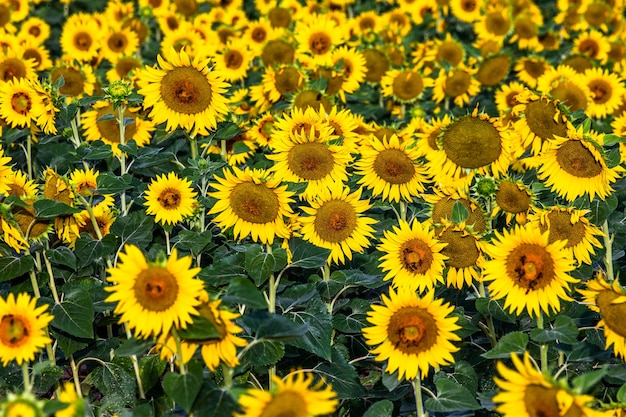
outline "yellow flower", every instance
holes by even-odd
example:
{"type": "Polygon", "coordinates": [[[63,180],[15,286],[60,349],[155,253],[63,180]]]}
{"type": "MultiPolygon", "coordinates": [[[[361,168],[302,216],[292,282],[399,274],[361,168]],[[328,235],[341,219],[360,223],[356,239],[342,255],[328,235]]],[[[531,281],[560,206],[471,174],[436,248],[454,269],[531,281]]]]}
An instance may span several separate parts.
{"type": "Polygon", "coordinates": [[[54,417],[75,417],[84,414],[84,410],[85,406],[83,398],[79,397],[78,396],[73,382],[65,382],[62,386],[58,399],[62,403],[67,405],[67,407],[63,409],[56,412],[54,417]]]}
{"type": "Polygon", "coordinates": [[[182,222],[184,218],[191,216],[197,207],[197,202],[195,198],[197,194],[191,186],[191,181],[179,178],[177,174],[170,172],[170,173],[159,176],[148,185],[148,189],[145,193],[145,199],[146,213],[150,215],[155,215],[156,221],[162,224],[174,224],[182,222]]]}
{"type": "Polygon", "coordinates": [[[398,379],[414,379],[418,377],[425,379],[431,369],[438,370],[440,366],[454,363],[453,353],[460,349],[454,343],[461,339],[455,332],[461,328],[456,323],[458,318],[449,316],[453,309],[450,304],[434,298],[434,290],[427,292],[421,299],[412,291],[396,291],[389,289],[389,296],[382,294],[383,305],[373,305],[367,319],[373,326],[365,327],[362,331],[368,345],[375,346],[371,351],[377,361],[387,361],[386,373],[398,372],[398,379]]]}
{"type": "Polygon", "coordinates": [[[39,118],[45,109],[41,98],[28,80],[23,78],[18,79],[16,78],[0,84],[0,117],[13,128],[26,128],[31,126],[31,122],[39,118]]]}

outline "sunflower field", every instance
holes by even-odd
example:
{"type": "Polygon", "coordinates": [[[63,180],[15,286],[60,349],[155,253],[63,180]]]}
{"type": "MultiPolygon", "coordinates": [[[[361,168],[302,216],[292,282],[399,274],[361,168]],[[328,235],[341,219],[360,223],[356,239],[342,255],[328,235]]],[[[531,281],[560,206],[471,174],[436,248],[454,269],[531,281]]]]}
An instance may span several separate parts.
{"type": "Polygon", "coordinates": [[[0,417],[172,417],[389,417],[393,416],[626,417],[626,156],[626,1],[622,0],[0,0],[0,417]]]}

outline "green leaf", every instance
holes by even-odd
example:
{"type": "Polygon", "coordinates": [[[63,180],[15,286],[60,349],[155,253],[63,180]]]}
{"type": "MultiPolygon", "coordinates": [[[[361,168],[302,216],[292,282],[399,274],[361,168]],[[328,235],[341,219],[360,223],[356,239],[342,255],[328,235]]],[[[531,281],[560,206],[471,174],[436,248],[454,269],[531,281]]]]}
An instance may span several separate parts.
{"type": "Polygon", "coordinates": [[[98,240],[85,233],[82,233],[80,238],[76,239],[75,250],[75,254],[79,267],[91,266],[96,261],[111,254],[115,250],[117,242],[115,236],[111,234],[104,236],[102,240],[98,240]]]}
{"type": "Polygon", "coordinates": [[[94,310],[91,298],[88,292],[80,286],[73,284],[67,284],[62,288],[65,295],[62,302],[54,305],[51,312],[54,317],[51,323],[51,325],[73,336],[81,338],[94,338],[93,328],[94,310]]]}
{"type": "Polygon", "coordinates": [[[253,278],[257,286],[262,285],[270,276],[274,270],[275,264],[275,260],[272,254],[264,252],[261,245],[254,244],[249,246],[248,247],[245,253],[245,267],[249,276],[253,278]]]}
{"type": "Polygon", "coordinates": [[[200,416],[223,417],[232,417],[238,409],[238,404],[228,390],[221,388],[214,388],[212,387],[202,391],[198,397],[197,405],[194,409],[194,414],[200,416]]]}
{"type": "Polygon", "coordinates": [[[211,243],[213,238],[212,233],[210,230],[201,233],[189,230],[182,230],[171,240],[174,246],[183,250],[190,251],[195,254],[198,254],[202,251],[211,243]]]}
{"type": "Polygon", "coordinates": [[[461,201],[458,200],[454,202],[452,209],[451,218],[450,220],[455,223],[459,224],[463,222],[469,218],[469,212],[465,206],[463,205],[461,201]]]}
{"type": "Polygon", "coordinates": [[[153,355],[145,355],[140,358],[140,378],[145,391],[149,390],[159,382],[163,373],[167,367],[167,362],[160,359],[159,354],[153,355]]]}
{"type": "Polygon", "coordinates": [[[285,355],[285,347],[283,343],[269,340],[261,340],[245,352],[242,358],[242,363],[249,361],[251,365],[265,367],[276,363],[285,355]]]}
{"type": "Polygon", "coordinates": [[[131,338],[123,342],[119,347],[115,349],[115,356],[126,357],[134,355],[143,355],[154,345],[154,341],[150,340],[147,340],[131,338]]]}
{"type": "Polygon", "coordinates": [[[583,394],[587,393],[599,383],[605,375],[607,370],[606,367],[602,367],[594,371],[587,372],[574,378],[572,381],[572,385],[574,390],[577,394],[583,394]]]}
{"type": "Polygon", "coordinates": [[[308,329],[302,337],[289,341],[289,344],[303,349],[327,360],[331,360],[331,341],[333,328],[332,323],[332,317],[328,312],[325,303],[318,297],[312,299],[307,303],[306,310],[302,311],[293,311],[289,313],[295,323],[305,325],[308,329]]]}
{"type": "Polygon", "coordinates": [[[435,412],[449,412],[467,410],[477,410],[483,408],[477,401],[474,394],[465,387],[443,377],[435,382],[437,389],[437,397],[425,399],[425,407],[429,410],[435,412]]]}
{"type": "Polygon", "coordinates": [[[363,417],[391,417],[393,412],[393,403],[389,400],[382,400],[375,403],[370,407],[368,409],[363,415],[363,417]]]}
{"type": "Polygon", "coordinates": [[[61,265],[66,266],[70,268],[75,271],[77,267],[77,262],[76,257],[73,251],[63,245],[53,250],[46,250],[45,255],[53,265],[61,265]]]}
{"type": "Polygon", "coordinates": [[[132,178],[129,174],[124,174],[124,176],[116,176],[109,173],[104,172],[99,174],[96,180],[97,186],[97,192],[103,194],[117,194],[121,193],[126,190],[132,188],[131,182],[132,178]]]}
{"type": "Polygon", "coordinates": [[[29,271],[34,267],[34,260],[31,255],[26,255],[19,257],[0,257],[0,282],[8,281],[12,279],[20,276],[27,273],[29,271]]]}
{"type": "Polygon", "coordinates": [[[615,144],[620,143],[625,143],[626,141],[626,137],[624,137],[612,134],[604,134],[602,142],[604,147],[608,147],[615,144]]]}
{"type": "Polygon", "coordinates": [[[324,362],[318,365],[316,369],[316,373],[323,377],[326,382],[332,384],[333,389],[337,394],[340,399],[346,399],[361,398],[366,395],[365,389],[360,382],[359,376],[354,366],[349,363],[337,348],[332,347],[331,362],[324,362]]]}
{"type": "Polygon", "coordinates": [[[267,302],[259,289],[246,278],[238,277],[234,277],[230,282],[225,294],[222,298],[225,302],[247,305],[246,306],[253,309],[267,309],[267,302]]]}
{"type": "Polygon", "coordinates": [[[470,320],[466,318],[463,314],[458,314],[454,314],[458,319],[456,324],[462,328],[454,332],[462,339],[475,333],[481,330],[473,324],[472,324],[470,320]]]}
{"type": "Polygon", "coordinates": [[[35,217],[41,219],[49,219],[54,218],[60,216],[68,216],[77,213],[81,212],[81,209],[73,207],[59,201],[45,199],[41,199],[34,202],[33,206],[35,211],[35,217]]]}
{"type": "Polygon", "coordinates": [[[607,219],[610,214],[614,212],[618,205],[618,199],[615,194],[611,194],[604,200],[594,199],[591,203],[591,211],[589,220],[594,224],[599,226],[607,219]]]}
{"type": "Polygon", "coordinates": [[[39,362],[34,364],[32,368],[32,373],[34,377],[34,388],[36,392],[45,393],[63,376],[64,372],[62,368],[56,365],[53,365],[49,360],[44,362],[39,362]]]}
{"type": "Polygon", "coordinates": [[[465,361],[460,361],[455,363],[454,368],[454,373],[449,376],[452,379],[457,383],[465,387],[472,392],[476,392],[478,389],[478,377],[475,369],[469,362],[465,361]]]}
{"type": "Polygon", "coordinates": [[[171,399],[182,407],[185,411],[190,412],[194,402],[201,388],[203,375],[202,367],[197,361],[193,360],[188,363],[188,371],[185,375],[169,372],[165,376],[162,384],[165,391],[171,399]]]}
{"type": "Polygon", "coordinates": [[[213,339],[219,339],[221,336],[214,323],[209,320],[208,318],[203,315],[193,316],[193,322],[183,329],[179,329],[178,333],[181,339],[189,341],[199,341],[213,339]]]}
{"type": "Polygon", "coordinates": [[[67,333],[56,330],[53,326],[50,330],[51,337],[57,342],[58,346],[66,357],[68,357],[78,351],[87,347],[88,345],[89,339],[79,338],[74,337],[67,334],[67,333]]]}
{"type": "Polygon", "coordinates": [[[139,211],[133,212],[125,216],[121,216],[117,218],[110,228],[110,233],[117,236],[121,239],[122,246],[125,244],[133,244],[143,248],[152,242],[153,236],[152,230],[153,232],[154,220],[143,211],[139,211]]]}
{"type": "Polygon", "coordinates": [[[218,140],[227,140],[233,138],[244,131],[236,124],[232,122],[226,122],[218,122],[214,138],[218,140]]]}
{"type": "Polygon", "coordinates": [[[337,330],[344,333],[360,334],[363,327],[367,327],[369,324],[367,321],[367,315],[364,313],[353,313],[349,315],[339,314],[332,315],[332,319],[333,327],[337,330]]]}
{"type": "Polygon", "coordinates": [[[562,315],[558,315],[550,329],[534,329],[529,333],[532,340],[538,343],[550,343],[558,340],[561,343],[571,344],[572,345],[578,342],[577,338],[579,333],[578,326],[574,323],[573,319],[568,316],[562,315]]]}
{"type": "Polygon", "coordinates": [[[519,331],[514,331],[501,337],[494,348],[480,355],[488,359],[493,359],[508,358],[513,353],[522,354],[526,349],[528,342],[528,335],[519,331]]]}
{"type": "Polygon", "coordinates": [[[289,242],[289,247],[292,254],[292,259],[291,266],[296,266],[307,269],[316,268],[320,268],[325,265],[330,254],[330,249],[321,248],[299,238],[292,238],[289,242]]]}
{"type": "Polygon", "coordinates": [[[275,261],[274,272],[276,272],[282,270],[287,264],[287,262],[288,258],[286,249],[279,247],[277,248],[273,248],[272,253],[274,257],[275,261]]]}
{"type": "Polygon", "coordinates": [[[96,367],[88,376],[85,381],[92,384],[103,394],[105,398],[109,396],[116,396],[115,400],[121,405],[132,404],[136,401],[136,395],[137,385],[133,374],[127,369],[119,364],[117,358],[114,362],[107,362],[102,366],[96,367]]]}
{"type": "Polygon", "coordinates": [[[626,404],[626,383],[622,385],[618,391],[617,394],[616,398],[618,402],[625,404],[626,404]]]}
{"type": "Polygon", "coordinates": [[[491,316],[498,320],[510,323],[516,323],[516,316],[512,313],[505,311],[503,307],[503,300],[497,300],[497,301],[487,297],[476,298],[476,308],[482,315],[486,317],[491,316]]]}
{"type": "Polygon", "coordinates": [[[258,310],[246,315],[242,317],[242,322],[251,329],[256,329],[256,339],[266,339],[283,341],[300,337],[304,335],[308,330],[308,326],[296,324],[287,317],[266,311],[258,310]]]}

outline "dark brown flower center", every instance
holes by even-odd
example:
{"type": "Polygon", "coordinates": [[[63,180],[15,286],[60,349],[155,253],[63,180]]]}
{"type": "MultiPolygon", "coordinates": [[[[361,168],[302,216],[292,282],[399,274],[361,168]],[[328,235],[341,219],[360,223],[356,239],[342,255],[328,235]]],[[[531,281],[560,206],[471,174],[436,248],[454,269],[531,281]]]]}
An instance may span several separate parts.
{"type": "Polygon", "coordinates": [[[614,303],[614,300],[624,296],[608,289],[599,292],[597,298],[596,303],[600,311],[605,327],[606,327],[618,335],[623,338],[626,337],[626,323],[623,318],[626,317],[626,303],[614,303]]]}
{"type": "Polygon", "coordinates": [[[504,181],[499,184],[495,195],[497,204],[503,211],[511,213],[521,213],[529,210],[531,201],[531,197],[525,189],[520,189],[514,182],[504,181]]]}
{"type": "Polygon", "coordinates": [[[514,28],[515,32],[519,37],[521,39],[531,39],[537,35],[537,25],[533,22],[531,18],[522,17],[516,19],[514,24],[514,28]]]}
{"type": "Polygon", "coordinates": [[[445,219],[451,219],[454,205],[457,201],[465,207],[469,213],[466,223],[468,225],[473,225],[473,230],[479,233],[485,232],[486,225],[485,216],[481,209],[477,205],[473,208],[469,200],[463,198],[459,199],[454,199],[450,197],[440,199],[433,207],[431,218],[434,223],[440,223],[445,219]]]}
{"type": "Polygon", "coordinates": [[[162,208],[166,210],[173,210],[177,209],[180,205],[181,201],[181,195],[179,190],[172,188],[166,188],[161,192],[157,198],[157,200],[162,208]]]}
{"type": "Polygon", "coordinates": [[[471,84],[471,75],[464,71],[460,70],[455,70],[449,75],[448,75],[445,81],[444,90],[445,95],[449,97],[457,97],[467,93],[471,84]]]}
{"type": "Polygon", "coordinates": [[[267,36],[267,32],[265,28],[261,27],[256,27],[252,30],[251,35],[251,37],[254,41],[258,43],[262,43],[266,40],[267,36]]]}
{"type": "Polygon", "coordinates": [[[273,67],[282,64],[290,64],[294,62],[295,58],[295,50],[290,44],[280,39],[275,39],[267,42],[263,49],[261,56],[262,61],[265,67],[273,67]]]}
{"type": "Polygon", "coordinates": [[[28,325],[28,321],[19,316],[11,314],[8,314],[3,316],[0,322],[0,342],[1,344],[10,348],[16,348],[28,342],[30,334],[30,330],[28,325]]]}
{"type": "Polygon", "coordinates": [[[577,110],[586,108],[588,99],[586,94],[581,89],[575,81],[565,80],[558,83],[550,92],[553,97],[567,105],[572,112],[577,110]]]}
{"type": "Polygon", "coordinates": [[[563,170],[572,175],[579,178],[593,178],[599,176],[603,171],[603,166],[594,156],[591,151],[584,146],[579,140],[568,140],[559,147],[556,152],[556,158],[559,165],[563,170]]]}
{"type": "Polygon", "coordinates": [[[498,159],[502,152],[502,138],[497,128],[487,120],[485,120],[475,117],[466,116],[456,120],[445,129],[442,136],[442,145],[447,157],[459,167],[473,169],[482,167],[490,164],[498,159]]]}
{"type": "Polygon", "coordinates": [[[500,83],[509,73],[510,61],[510,57],[507,55],[498,55],[484,60],[476,74],[476,78],[483,86],[494,86],[500,83]]]}
{"type": "Polygon", "coordinates": [[[560,113],[555,103],[550,100],[541,100],[533,101],[526,104],[524,112],[527,125],[532,133],[543,140],[551,139],[555,136],[563,137],[567,137],[567,126],[558,113],[560,113]]]}
{"type": "Polygon", "coordinates": [[[197,69],[190,67],[176,67],[167,72],[161,81],[161,86],[160,90],[163,100],[169,109],[180,113],[189,114],[195,114],[200,113],[209,108],[212,102],[212,86],[205,76],[197,69]]]}
{"type": "Polygon", "coordinates": [[[387,328],[388,337],[394,348],[406,354],[415,355],[427,351],[436,344],[438,332],[436,321],[432,314],[424,309],[417,307],[404,307],[393,314],[389,321],[387,328]]]}
{"type": "Polygon", "coordinates": [[[550,284],[554,277],[554,267],[552,258],[549,252],[542,246],[535,244],[521,243],[508,254],[506,262],[507,274],[514,282],[517,285],[527,290],[527,293],[533,290],[538,290],[550,284]]]}
{"type": "Polygon", "coordinates": [[[405,184],[409,182],[414,178],[416,171],[414,162],[402,151],[398,149],[384,149],[377,155],[373,165],[374,172],[383,180],[391,184],[405,184]]]}
{"type": "Polygon", "coordinates": [[[115,69],[117,73],[120,78],[124,78],[128,76],[130,72],[136,69],[141,67],[141,64],[134,58],[125,57],[118,60],[115,65],[115,69]]]}
{"type": "Polygon", "coordinates": [[[64,85],[59,88],[59,92],[64,95],[73,96],[77,96],[83,93],[85,84],[83,77],[79,71],[73,68],[59,68],[52,71],[51,78],[52,82],[55,83],[59,77],[63,77],[64,81],[64,85]]]}
{"type": "Polygon", "coordinates": [[[318,55],[322,55],[330,51],[332,44],[332,39],[327,33],[323,32],[318,32],[311,35],[308,41],[309,49],[313,54],[318,55]]]}
{"type": "Polygon", "coordinates": [[[412,71],[407,70],[400,73],[394,78],[392,88],[394,96],[401,100],[409,101],[417,98],[423,89],[423,82],[420,75],[412,71]]]}
{"type": "Polygon", "coordinates": [[[537,60],[528,59],[523,62],[523,67],[525,72],[533,78],[536,79],[540,77],[545,71],[546,67],[543,61],[537,60]]]}
{"type": "Polygon", "coordinates": [[[125,34],[118,32],[108,38],[107,43],[108,47],[114,52],[123,52],[128,45],[128,39],[125,34]]]}
{"type": "Polygon", "coordinates": [[[176,277],[169,271],[162,267],[154,266],[151,266],[141,271],[136,278],[134,288],[134,292],[137,302],[146,310],[156,312],[162,312],[167,310],[175,303],[178,296],[179,288],[176,277]]]}
{"type": "MultiPolygon", "coordinates": [[[[102,137],[108,141],[116,144],[121,143],[120,128],[117,118],[101,120],[98,120],[104,116],[114,114],[115,111],[112,104],[97,110],[97,128],[102,137]]],[[[124,133],[125,142],[127,142],[135,135],[137,126],[135,122],[129,123],[125,126],[124,133]]],[[[126,109],[123,116],[125,118],[129,118],[135,120],[135,115],[126,109]]]]}
{"type": "Polygon", "coordinates": [[[78,32],[74,35],[73,42],[75,48],[81,51],[88,51],[93,43],[92,36],[87,32],[82,31],[78,32]]]}
{"type": "Polygon", "coordinates": [[[344,241],[351,236],[357,225],[357,217],[355,209],[350,203],[340,200],[331,200],[326,202],[318,209],[314,222],[315,230],[321,239],[327,242],[334,243],[339,243],[344,241]]]}
{"type": "Polygon", "coordinates": [[[448,266],[459,269],[463,269],[475,265],[480,255],[475,238],[471,235],[463,231],[448,228],[440,232],[438,236],[439,241],[448,244],[442,249],[441,253],[449,258],[445,261],[448,266]]]}
{"type": "Polygon", "coordinates": [[[288,9],[276,7],[269,11],[268,16],[271,26],[275,28],[287,28],[290,24],[292,19],[290,11],[288,9]]]}
{"type": "Polygon", "coordinates": [[[23,92],[15,92],[11,97],[11,108],[16,112],[24,116],[28,114],[32,107],[32,103],[31,99],[29,95],[23,92]]]}
{"type": "Polygon", "coordinates": [[[363,51],[363,55],[366,61],[365,65],[366,67],[366,73],[365,77],[366,81],[371,82],[379,82],[384,74],[386,73],[389,68],[390,64],[388,59],[386,55],[382,52],[376,49],[370,48],[363,51]]]}
{"type": "Polygon", "coordinates": [[[258,417],[307,417],[311,414],[306,410],[309,410],[307,403],[300,392],[290,390],[286,390],[278,393],[264,406],[262,412],[258,417]]]}
{"type": "Polygon", "coordinates": [[[297,94],[294,98],[293,107],[304,110],[311,107],[317,111],[319,111],[321,105],[325,111],[330,111],[331,105],[330,101],[320,92],[313,90],[304,90],[297,94]]]}
{"type": "Polygon", "coordinates": [[[297,91],[302,83],[303,78],[300,72],[296,68],[290,67],[280,69],[280,70],[276,72],[275,79],[275,85],[277,90],[283,95],[289,94],[297,91]]]}
{"type": "Polygon", "coordinates": [[[524,398],[525,410],[528,415],[532,417],[582,417],[585,415],[577,404],[573,403],[563,406],[557,398],[558,388],[544,386],[536,384],[531,384],[526,387],[524,394],[524,398]]]}
{"type": "Polygon", "coordinates": [[[430,268],[433,261],[433,253],[429,245],[424,241],[417,239],[412,239],[403,243],[400,248],[400,256],[403,267],[407,270],[415,274],[424,275],[430,268]]]}
{"type": "Polygon", "coordinates": [[[511,24],[509,19],[501,12],[494,12],[487,15],[486,20],[486,27],[488,32],[493,34],[497,36],[504,36],[510,30],[511,24]]]}
{"type": "Polygon", "coordinates": [[[228,50],[224,56],[224,61],[227,68],[232,69],[238,69],[242,66],[243,62],[243,57],[240,51],[233,50],[228,50]]]}
{"type": "Polygon", "coordinates": [[[274,191],[263,184],[257,184],[250,182],[245,182],[236,185],[231,192],[230,200],[232,210],[237,216],[245,221],[257,224],[263,224],[273,222],[279,217],[279,201],[274,191]]]}
{"type": "Polygon", "coordinates": [[[26,67],[24,63],[19,59],[15,58],[5,58],[0,64],[0,80],[6,81],[10,81],[14,78],[24,78],[26,75],[26,67]]]}
{"type": "Polygon", "coordinates": [[[333,154],[327,146],[321,143],[311,142],[306,143],[297,144],[292,147],[288,153],[288,165],[291,171],[304,180],[319,180],[331,173],[334,165],[334,158],[333,154]]]}
{"type": "Polygon", "coordinates": [[[594,103],[599,104],[604,104],[612,98],[613,93],[612,88],[610,84],[604,80],[600,79],[596,79],[591,81],[588,85],[593,95],[593,99],[594,103]]]}
{"type": "Polygon", "coordinates": [[[579,244],[586,236],[586,228],[584,223],[580,220],[574,223],[572,222],[570,213],[566,211],[555,210],[548,213],[546,224],[540,224],[539,227],[542,233],[549,230],[549,242],[551,243],[560,240],[568,241],[565,247],[573,247],[579,244]]]}

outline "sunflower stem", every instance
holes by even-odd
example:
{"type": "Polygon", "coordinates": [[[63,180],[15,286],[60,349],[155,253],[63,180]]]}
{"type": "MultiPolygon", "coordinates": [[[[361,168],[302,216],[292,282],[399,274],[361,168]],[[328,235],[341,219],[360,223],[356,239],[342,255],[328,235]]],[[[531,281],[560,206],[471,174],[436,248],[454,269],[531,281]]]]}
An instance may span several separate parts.
{"type": "Polygon", "coordinates": [[[28,180],[32,180],[33,178],[33,174],[32,153],[32,135],[28,135],[27,137],[26,146],[26,160],[27,166],[28,180]]]}
{"type": "MultiPolygon", "coordinates": [[[[492,348],[496,346],[497,340],[495,334],[495,329],[493,319],[491,315],[486,316],[487,326],[487,331],[485,332],[490,341],[492,348]]],[[[486,292],[484,283],[481,279],[479,286],[479,293],[480,297],[486,297],[486,292]]]]}
{"type": "Polygon", "coordinates": [[[227,146],[226,140],[222,140],[220,141],[221,145],[221,149],[220,154],[222,159],[227,162],[227,151],[226,144],[227,146]]]}
{"type": "MultiPolygon", "coordinates": [[[[123,104],[119,104],[117,107],[117,120],[119,128],[120,139],[120,145],[125,147],[125,132],[124,113],[127,107],[123,104]]],[[[124,175],[127,169],[126,164],[126,153],[120,149],[120,154],[119,158],[120,164],[120,175],[124,175]]],[[[126,194],[123,190],[120,196],[121,200],[122,215],[125,216],[127,213],[126,198],[126,194]]]]}
{"type": "Polygon", "coordinates": [[[74,382],[75,387],[78,397],[82,397],[82,390],[80,385],[80,381],[79,377],[78,368],[74,359],[73,355],[70,355],[70,365],[74,382]]]}
{"type": "Polygon", "coordinates": [[[418,369],[417,375],[413,381],[412,381],[414,389],[415,402],[416,402],[417,417],[428,417],[428,414],[424,410],[423,406],[421,380],[421,373],[418,369]]]}
{"type": "Polygon", "coordinates": [[[181,340],[175,328],[173,327],[172,326],[171,332],[176,344],[176,355],[178,360],[180,373],[182,375],[186,375],[187,371],[186,366],[183,359],[182,348],[181,340]]]}
{"type": "Polygon", "coordinates": [[[168,230],[164,230],[166,241],[166,247],[167,255],[169,256],[171,253],[170,234],[168,230]]]}
{"type": "Polygon", "coordinates": [[[193,136],[189,136],[190,147],[191,151],[191,157],[194,161],[198,159],[198,148],[197,139],[193,136]]]}
{"type": "Polygon", "coordinates": [[[223,363],[221,365],[222,369],[223,377],[224,388],[231,388],[232,384],[233,374],[233,368],[230,367],[223,363]]]}
{"type": "Polygon", "coordinates": [[[399,206],[400,212],[399,219],[402,221],[406,221],[407,215],[407,203],[404,201],[400,201],[399,206]]]}
{"type": "MultiPolygon", "coordinates": [[[[540,353],[541,369],[542,373],[547,375],[548,369],[548,344],[540,344],[540,353]]],[[[543,313],[539,311],[537,318],[537,329],[544,329],[544,324],[543,313]]]]}
{"type": "Polygon", "coordinates": [[[50,262],[45,254],[44,254],[43,258],[49,277],[49,283],[55,304],[60,304],[60,301],[54,278],[52,267],[50,262]]]}
{"type": "MultiPolygon", "coordinates": [[[[140,376],[140,372],[139,363],[136,355],[131,355],[131,360],[133,367],[138,388],[140,399],[145,399],[145,393],[142,381],[140,376]]],[[[124,327],[126,334],[128,340],[132,338],[131,332],[125,322],[124,327]]],[[[111,361],[113,358],[111,356],[111,361]]]]}
{"type": "Polygon", "coordinates": [[[29,275],[33,289],[36,298],[40,298],[41,294],[39,288],[35,271],[31,269],[29,272],[29,275]]]}
{"type": "Polygon", "coordinates": [[[92,208],[90,203],[85,199],[85,197],[78,193],[77,195],[82,204],[84,205],[85,209],[89,215],[91,223],[98,240],[102,240],[103,236],[100,229],[96,218],[93,212],[93,208],[92,208]]]}
{"type": "Polygon", "coordinates": [[[609,230],[608,221],[606,218],[602,226],[602,231],[604,236],[605,256],[604,260],[606,269],[606,279],[611,283],[614,279],[614,274],[613,265],[612,252],[613,236],[610,235],[609,230]]]}
{"type": "Polygon", "coordinates": [[[32,389],[32,386],[30,382],[30,376],[29,371],[28,362],[24,361],[22,364],[22,369],[24,388],[24,392],[27,393],[31,393],[32,389]]]}

